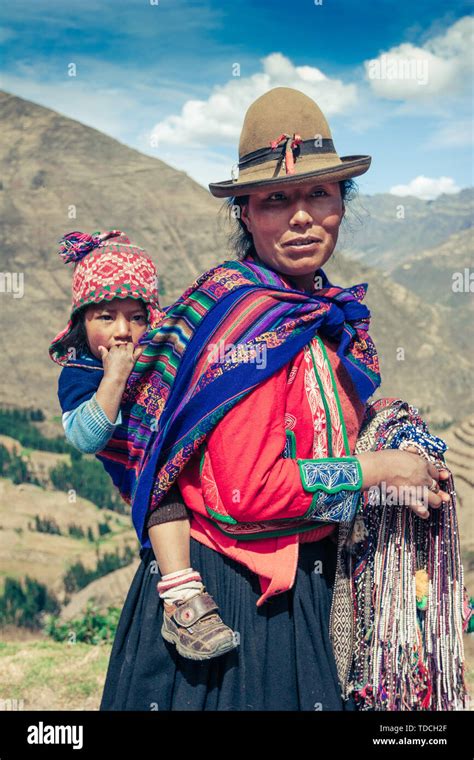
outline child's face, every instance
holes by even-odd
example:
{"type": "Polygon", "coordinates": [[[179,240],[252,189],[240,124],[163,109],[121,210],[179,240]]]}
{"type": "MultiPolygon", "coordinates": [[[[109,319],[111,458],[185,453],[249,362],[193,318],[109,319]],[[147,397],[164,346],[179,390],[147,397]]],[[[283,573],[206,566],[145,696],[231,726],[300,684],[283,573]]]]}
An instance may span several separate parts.
{"type": "Polygon", "coordinates": [[[90,305],[85,312],[84,322],[89,346],[92,354],[100,360],[100,353],[97,347],[101,345],[108,349],[115,345],[130,343],[136,344],[147,328],[147,312],[144,302],[130,298],[122,299],[117,298],[112,300],[90,305]]]}

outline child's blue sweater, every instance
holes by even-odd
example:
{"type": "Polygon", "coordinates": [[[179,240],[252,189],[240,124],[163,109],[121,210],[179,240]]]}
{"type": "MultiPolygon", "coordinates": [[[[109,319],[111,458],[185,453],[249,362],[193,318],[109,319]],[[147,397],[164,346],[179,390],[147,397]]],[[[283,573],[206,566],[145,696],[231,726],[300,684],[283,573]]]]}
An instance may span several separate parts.
{"type": "Polygon", "coordinates": [[[85,453],[97,453],[105,447],[118,425],[122,424],[122,415],[120,409],[115,423],[109,420],[96,398],[96,392],[104,375],[102,362],[89,354],[83,354],[76,360],[69,360],[67,365],[63,368],[58,381],[58,396],[63,414],[62,421],[67,440],[76,448],[85,453]]]}
{"type": "MultiPolygon", "coordinates": [[[[124,471],[111,456],[104,456],[101,452],[106,447],[116,427],[123,442],[127,440],[127,426],[129,419],[131,404],[123,403],[115,422],[111,423],[95,397],[104,373],[101,361],[89,354],[83,354],[76,360],[69,360],[67,365],[63,368],[58,381],[58,396],[63,414],[62,419],[66,436],[70,443],[84,453],[94,453],[102,463],[105,469],[111,477],[114,484],[119,490],[130,492],[134,480],[132,471],[124,471]]],[[[165,496],[158,508],[151,515],[148,525],[187,517],[187,509],[175,484],[165,496]]],[[[152,547],[148,537],[143,544],[143,548],[152,547]]]]}

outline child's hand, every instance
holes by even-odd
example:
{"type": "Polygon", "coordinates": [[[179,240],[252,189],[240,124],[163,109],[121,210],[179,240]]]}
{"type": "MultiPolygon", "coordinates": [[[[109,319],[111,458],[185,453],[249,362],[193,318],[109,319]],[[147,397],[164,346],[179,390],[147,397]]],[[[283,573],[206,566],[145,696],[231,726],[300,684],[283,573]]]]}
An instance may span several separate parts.
{"type": "Polygon", "coordinates": [[[98,346],[104,369],[104,377],[110,377],[117,382],[125,383],[130,375],[137,360],[143,351],[143,346],[134,346],[132,342],[125,344],[112,346],[109,350],[103,346],[98,346]]]}

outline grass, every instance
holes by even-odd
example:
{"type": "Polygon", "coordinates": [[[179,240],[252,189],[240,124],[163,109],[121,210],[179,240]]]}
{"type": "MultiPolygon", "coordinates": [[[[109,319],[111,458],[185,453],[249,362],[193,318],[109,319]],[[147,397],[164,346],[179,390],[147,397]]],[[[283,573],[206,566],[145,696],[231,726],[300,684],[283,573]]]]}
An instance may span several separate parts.
{"type": "MultiPolygon", "coordinates": [[[[0,642],[0,658],[2,665],[0,676],[0,692],[1,700],[21,700],[21,709],[42,711],[61,710],[92,710],[96,712],[99,708],[112,645],[91,645],[80,643],[61,643],[45,637],[24,631],[25,639],[20,641],[8,640],[0,642]]],[[[474,635],[464,635],[466,657],[466,679],[471,696],[474,701],[474,670],[472,666],[474,658],[474,635]]]]}
{"type": "Polygon", "coordinates": [[[22,700],[24,710],[98,710],[100,704],[111,647],[107,645],[94,646],[81,643],[60,643],[42,637],[35,640],[0,642],[0,656],[2,663],[0,678],[0,694],[3,700],[22,700]]]}

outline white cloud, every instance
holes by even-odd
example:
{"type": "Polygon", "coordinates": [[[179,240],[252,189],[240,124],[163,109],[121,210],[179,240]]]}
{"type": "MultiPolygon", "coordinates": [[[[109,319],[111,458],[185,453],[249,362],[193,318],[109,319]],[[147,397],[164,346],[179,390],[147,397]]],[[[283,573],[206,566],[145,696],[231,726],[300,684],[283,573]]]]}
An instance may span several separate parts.
{"type": "Polygon", "coordinates": [[[364,62],[366,77],[373,91],[377,96],[391,100],[428,100],[443,96],[462,96],[472,81],[472,39],[474,28],[474,19],[465,16],[449,27],[445,33],[429,40],[421,48],[409,43],[403,43],[384,52],[376,58],[364,62]]]}
{"type": "Polygon", "coordinates": [[[424,146],[426,148],[457,148],[466,146],[470,146],[473,140],[473,123],[471,119],[459,120],[441,125],[424,146]]]}
{"type": "Polygon", "coordinates": [[[457,186],[453,178],[447,177],[431,178],[420,175],[415,178],[405,185],[395,185],[388,191],[392,194],[398,196],[414,196],[424,200],[430,200],[434,199],[443,193],[452,194],[459,192],[461,188],[457,186]]]}
{"type": "Polygon", "coordinates": [[[335,114],[342,113],[357,105],[357,87],[353,84],[344,84],[341,80],[329,78],[318,69],[310,66],[294,66],[291,61],[280,53],[274,53],[263,59],[263,70],[249,77],[235,77],[223,86],[216,86],[207,100],[188,100],[182,108],[180,114],[170,115],[154,126],[151,135],[152,144],[157,147],[164,145],[183,145],[187,147],[209,146],[216,143],[234,145],[238,140],[243,118],[247,109],[252,102],[270,89],[279,86],[286,86],[299,89],[316,101],[328,118],[335,114]]]}

